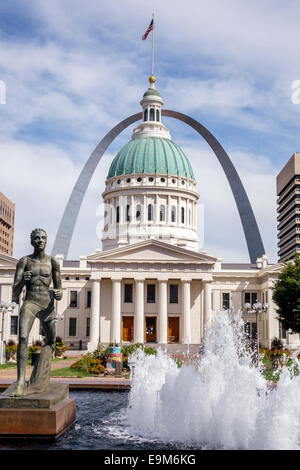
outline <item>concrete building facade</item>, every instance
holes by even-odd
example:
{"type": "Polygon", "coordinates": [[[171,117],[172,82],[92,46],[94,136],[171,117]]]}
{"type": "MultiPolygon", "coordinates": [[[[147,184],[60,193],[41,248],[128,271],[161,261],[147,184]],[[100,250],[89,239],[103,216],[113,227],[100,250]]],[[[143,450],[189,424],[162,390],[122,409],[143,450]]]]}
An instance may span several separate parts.
{"type": "Polygon", "coordinates": [[[296,253],[300,253],[300,153],[294,153],[277,177],[277,186],[278,206],[277,210],[278,214],[278,256],[280,262],[292,259],[296,253]]]}
{"type": "Polygon", "coordinates": [[[0,253],[10,256],[14,255],[13,254],[14,227],[15,210],[15,206],[4,194],[0,192],[0,253]]]}

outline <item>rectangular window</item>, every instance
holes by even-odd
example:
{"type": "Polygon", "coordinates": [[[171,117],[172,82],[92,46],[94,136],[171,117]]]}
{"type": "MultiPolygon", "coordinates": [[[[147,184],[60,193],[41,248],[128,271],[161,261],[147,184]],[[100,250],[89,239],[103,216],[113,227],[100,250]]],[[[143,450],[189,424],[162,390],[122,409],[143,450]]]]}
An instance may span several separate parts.
{"type": "Polygon", "coordinates": [[[90,320],[89,316],[86,320],[86,336],[89,337],[90,335],[90,320]]]}
{"type": "Polygon", "coordinates": [[[245,301],[245,304],[248,303],[252,305],[257,302],[257,298],[258,296],[257,292],[245,292],[245,298],[244,296],[245,301]]]}
{"type": "Polygon", "coordinates": [[[244,329],[246,338],[249,339],[251,338],[251,324],[250,322],[246,322],[244,325],[244,329]]]}
{"type": "Polygon", "coordinates": [[[153,206],[154,205],[150,204],[148,206],[148,221],[153,221],[153,206]]]}
{"type": "Polygon", "coordinates": [[[126,208],[126,221],[129,222],[130,222],[130,205],[127,205],[126,208]]]}
{"type": "Polygon", "coordinates": [[[78,318],[69,318],[69,334],[70,338],[72,336],[76,336],[77,319],[78,318]]]}
{"type": "Polygon", "coordinates": [[[286,339],[286,331],[282,326],[281,322],[279,322],[279,335],[282,339],[286,339]]]}
{"type": "Polygon", "coordinates": [[[73,307],[74,308],[78,306],[78,292],[76,291],[70,291],[70,307],[73,307]]]}
{"type": "Polygon", "coordinates": [[[227,310],[230,309],[230,293],[222,293],[222,308],[227,310]]]}
{"type": "Polygon", "coordinates": [[[178,285],[176,284],[170,284],[170,303],[178,303],[178,285]]]}
{"type": "Polygon", "coordinates": [[[124,287],[124,302],[127,303],[132,303],[133,301],[133,285],[131,284],[125,284],[124,287]]]}
{"type": "Polygon", "coordinates": [[[147,303],[155,303],[155,284],[147,284],[147,303]]]}
{"type": "Polygon", "coordinates": [[[91,308],[91,296],[92,292],[90,291],[91,290],[87,291],[87,302],[86,304],[87,308],[91,308]]]}
{"type": "Polygon", "coordinates": [[[257,324],[255,323],[251,323],[251,338],[253,339],[257,339],[257,324]]]}
{"type": "Polygon", "coordinates": [[[137,204],[136,209],[136,221],[140,221],[141,219],[141,204],[137,204]]]}
{"type": "Polygon", "coordinates": [[[11,320],[10,327],[10,334],[13,335],[17,335],[18,333],[18,316],[11,316],[10,319],[11,320]]]}

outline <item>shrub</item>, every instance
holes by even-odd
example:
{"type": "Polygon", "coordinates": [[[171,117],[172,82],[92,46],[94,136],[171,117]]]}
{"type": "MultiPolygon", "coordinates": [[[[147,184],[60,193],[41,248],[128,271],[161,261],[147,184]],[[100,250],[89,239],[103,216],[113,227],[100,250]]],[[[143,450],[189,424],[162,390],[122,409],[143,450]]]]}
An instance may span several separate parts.
{"type": "Polygon", "coordinates": [[[58,337],[56,338],[55,347],[55,357],[59,357],[63,356],[66,350],[68,349],[65,343],[62,339],[63,338],[58,337]]]}
{"type": "Polygon", "coordinates": [[[144,346],[146,347],[143,347],[144,354],[147,355],[157,355],[157,350],[155,350],[155,349],[148,346],[144,346]]]}
{"type": "Polygon", "coordinates": [[[42,348],[42,344],[41,346],[37,346],[34,344],[30,345],[32,346],[28,346],[28,358],[31,362],[32,358],[32,353],[36,352],[40,352],[42,348]]]}
{"type": "Polygon", "coordinates": [[[71,366],[72,369],[79,370],[84,370],[91,374],[92,375],[99,375],[104,373],[106,369],[100,361],[99,358],[95,358],[93,353],[89,353],[83,356],[77,361],[73,364],[71,366]]]}
{"type": "Polygon", "coordinates": [[[99,359],[100,363],[105,366],[106,364],[107,357],[109,352],[109,348],[104,348],[104,346],[100,344],[96,350],[94,352],[90,353],[94,359],[99,359]]]}
{"type": "Polygon", "coordinates": [[[128,369],[129,369],[128,364],[128,357],[132,354],[139,349],[142,349],[145,355],[151,355],[151,354],[155,355],[158,353],[155,349],[148,346],[144,346],[144,345],[140,343],[135,343],[137,344],[133,344],[122,346],[121,351],[123,355],[122,359],[123,361],[123,368],[128,369]]]}
{"type": "Polygon", "coordinates": [[[274,350],[282,350],[283,348],[283,344],[280,338],[274,337],[271,343],[271,349],[274,350]]]}
{"type": "Polygon", "coordinates": [[[175,363],[176,363],[178,368],[179,368],[181,367],[183,363],[182,362],[179,358],[173,357],[172,358],[175,363]]]}
{"type": "Polygon", "coordinates": [[[8,345],[10,344],[8,344],[5,349],[6,361],[9,361],[10,359],[14,359],[16,355],[17,351],[17,347],[19,347],[15,344],[8,345]]]}

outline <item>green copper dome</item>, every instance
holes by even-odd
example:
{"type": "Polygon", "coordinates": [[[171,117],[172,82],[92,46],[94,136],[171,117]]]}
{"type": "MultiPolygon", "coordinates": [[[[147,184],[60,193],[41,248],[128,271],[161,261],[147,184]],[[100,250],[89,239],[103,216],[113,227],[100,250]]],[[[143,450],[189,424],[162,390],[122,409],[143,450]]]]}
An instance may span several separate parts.
{"type": "Polygon", "coordinates": [[[149,96],[153,95],[161,97],[159,96],[161,96],[159,92],[154,88],[148,88],[148,90],[144,93],[143,97],[149,96]]]}
{"type": "Polygon", "coordinates": [[[180,148],[175,143],[168,139],[157,137],[141,137],[132,140],[125,145],[118,153],[111,164],[107,178],[121,175],[146,173],[155,174],[176,175],[189,178],[195,180],[192,168],[187,158],[180,148]]]}

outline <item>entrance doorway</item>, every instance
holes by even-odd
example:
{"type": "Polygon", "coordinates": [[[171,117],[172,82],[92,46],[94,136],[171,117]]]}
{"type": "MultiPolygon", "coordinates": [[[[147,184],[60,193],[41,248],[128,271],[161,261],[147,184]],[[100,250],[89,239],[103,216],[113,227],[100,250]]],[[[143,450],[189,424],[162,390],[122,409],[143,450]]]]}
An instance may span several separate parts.
{"type": "Polygon", "coordinates": [[[122,341],[125,342],[129,342],[133,341],[134,335],[134,331],[133,327],[134,323],[134,317],[132,316],[123,316],[122,319],[122,341]]]}
{"type": "Polygon", "coordinates": [[[178,317],[168,317],[168,343],[178,343],[179,341],[179,322],[180,318],[178,317]]]}
{"type": "Polygon", "coordinates": [[[145,342],[156,342],[157,337],[156,336],[156,317],[145,317],[145,342]]]}

